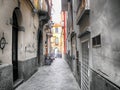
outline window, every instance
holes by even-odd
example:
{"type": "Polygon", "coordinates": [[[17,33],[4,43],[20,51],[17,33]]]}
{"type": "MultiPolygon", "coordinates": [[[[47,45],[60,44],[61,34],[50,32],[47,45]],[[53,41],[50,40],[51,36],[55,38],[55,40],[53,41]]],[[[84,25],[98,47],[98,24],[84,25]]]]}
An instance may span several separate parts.
{"type": "Polygon", "coordinates": [[[101,35],[98,35],[94,37],[93,36],[92,41],[93,47],[100,47],[101,45],[101,35]]]}
{"type": "Polygon", "coordinates": [[[55,28],[55,33],[58,33],[58,28],[55,28]]]}
{"type": "Polygon", "coordinates": [[[55,44],[59,44],[59,40],[58,37],[56,37],[55,42],[55,44]]]}

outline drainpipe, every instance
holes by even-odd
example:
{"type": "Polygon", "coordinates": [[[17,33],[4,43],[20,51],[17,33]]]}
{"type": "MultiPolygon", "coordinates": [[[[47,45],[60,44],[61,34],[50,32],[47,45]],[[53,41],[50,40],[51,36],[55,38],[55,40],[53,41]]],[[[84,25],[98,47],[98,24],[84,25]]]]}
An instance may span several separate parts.
{"type": "Polygon", "coordinates": [[[66,15],[65,11],[63,11],[64,21],[64,54],[66,54],[66,15]]]}
{"type": "Polygon", "coordinates": [[[29,4],[32,9],[35,9],[34,5],[32,4],[31,0],[26,0],[29,4]]]}

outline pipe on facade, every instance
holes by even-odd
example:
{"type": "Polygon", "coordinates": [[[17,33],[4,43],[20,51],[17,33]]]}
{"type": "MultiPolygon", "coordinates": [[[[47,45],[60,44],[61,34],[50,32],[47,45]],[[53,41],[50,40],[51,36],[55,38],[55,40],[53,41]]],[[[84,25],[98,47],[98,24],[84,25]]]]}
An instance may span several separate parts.
{"type": "Polygon", "coordinates": [[[32,9],[36,9],[35,8],[31,0],[26,0],[29,4],[32,9]]]}

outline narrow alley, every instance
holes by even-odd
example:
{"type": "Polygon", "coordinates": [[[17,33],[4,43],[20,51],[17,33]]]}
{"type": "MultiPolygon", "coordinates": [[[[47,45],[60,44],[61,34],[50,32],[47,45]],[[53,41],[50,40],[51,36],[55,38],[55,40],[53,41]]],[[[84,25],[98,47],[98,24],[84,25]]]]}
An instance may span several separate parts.
{"type": "Polygon", "coordinates": [[[120,0],[0,0],[0,90],[120,90],[120,0]]]}
{"type": "Polygon", "coordinates": [[[64,60],[60,58],[56,58],[50,66],[46,66],[40,67],[38,71],[27,81],[25,82],[16,89],[17,90],[80,90],[79,86],[76,81],[70,69],[65,60],[64,60]]]}

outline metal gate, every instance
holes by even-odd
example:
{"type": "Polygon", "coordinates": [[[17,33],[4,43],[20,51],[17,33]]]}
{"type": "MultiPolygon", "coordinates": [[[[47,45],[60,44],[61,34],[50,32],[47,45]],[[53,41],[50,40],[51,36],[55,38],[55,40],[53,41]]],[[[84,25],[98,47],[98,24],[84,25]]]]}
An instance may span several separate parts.
{"type": "Polygon", "coordinates": [[[74,76],[76,73],[76,46],[75,35],[72,39],[71,51],[72,55],[72,69],[74,76]]]}
{"type": "Polygon", "coordinates": [[[81,80],[81,86],[82,90],[89,90],[89,79],[88,75],[89,63],[89,54],[88,41],[87,41],[83,43],[82,44],[82,69],[81,78],[82,82],[81,80]]]}

